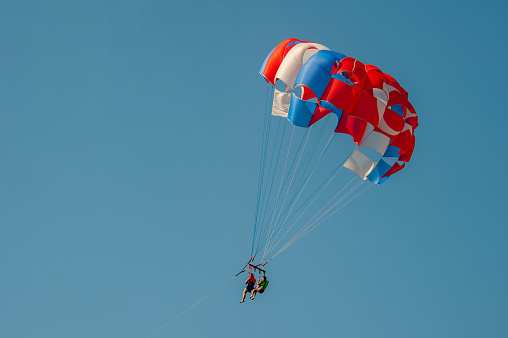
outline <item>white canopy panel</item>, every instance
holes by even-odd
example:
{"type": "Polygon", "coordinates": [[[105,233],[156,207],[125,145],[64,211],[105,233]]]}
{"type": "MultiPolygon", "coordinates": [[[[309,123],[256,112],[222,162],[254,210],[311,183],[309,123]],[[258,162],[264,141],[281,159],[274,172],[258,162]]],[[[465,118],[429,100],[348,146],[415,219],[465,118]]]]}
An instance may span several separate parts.
{"type": "Polygon", "coordinates": [[[372,132],[364,137],[358,145],[360,147],[367,148],[375,150],[381,154],[385,154],[384,153],[390,141],[390,138],[383,134],[378,132],[372,131],[372,132]]]}
{"type": "Polygon", "coordinates": [[[371,160],[365,155],[364,155],[357,147],[348,159],[343,166],[351,170],[364,180],[366,179],[366,177],[375,166],[376,166],[377,162],[371,160]]]}
{"type": "Polygon", "coordinates": [[[296,45],[287,53],[279,67],[274,80],[280,79],[287,85],[290,90],[294,89],[294,84],[298,74],[304,63],[312,56],[320,50],[329,50],[328,48],[320,44],[314,43],[301,43],[296,45]]]}
{"type": "Polygon", "coordinates": [[[288,93],[282,92],[274,88],[274,93],[272,109],[271,115],[285,117],[289,116],[288,115],[289,106],[291,101],[291,93],[288,93]]]}

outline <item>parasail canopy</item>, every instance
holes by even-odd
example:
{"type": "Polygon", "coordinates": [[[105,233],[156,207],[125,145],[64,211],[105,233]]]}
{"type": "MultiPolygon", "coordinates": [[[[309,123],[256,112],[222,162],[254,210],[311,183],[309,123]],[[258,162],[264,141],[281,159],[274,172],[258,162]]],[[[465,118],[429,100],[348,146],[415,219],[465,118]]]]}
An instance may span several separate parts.
{"type": "Polygon", "coordinates": [[[248,264],[260,268],[345,206],[371,186],[382,184],[391,176],[404,168],[411,158],[415,143],[414,131],[418,126],[418,116],[408,100],[408,94],[395,79],[378,68],[331,50],[321,44],[293,39],[287,39],[274,48],[266,58],[259,72],[268,83],[268,94],[264,126],[251,258],[248,264]],[[351,172],[345,171],[338,175],[342,168],[348,168],[351,172]],[[341,142],[350,137],[353,142],[341,142]],[[369,184],[366,189],[361,188],[364,183],[369,184]]]}
{"type": "Polygon", "coordinates": [[[286,39],[277,46],[266,58],[261,68],[260,73],[268,83],[274,85],[278,82],[285,83],[285,91],[274,88],[272,111],[272,115],[286,117],[293,124],[300,127],[309,127],[330,113],[336,114],[338,121],[335,132],[350,135],[358,147],[343,165],[353,171],[363,179],[367,179],[376,184],[381,184],[389,177],[402,169],[411,158],[415,144],[414,131],[418,125],[418,117],[413,107],[408,100],[408,94],[394,78],[372,65],[364,64],[355,59],[333,51],[320,44],[292,39],[286,39]],[[371,160],[361,148],[373,149],[382,156],[379,160],[371,160]],[[301,88],[299,96],[294,89],[301,88]]]}

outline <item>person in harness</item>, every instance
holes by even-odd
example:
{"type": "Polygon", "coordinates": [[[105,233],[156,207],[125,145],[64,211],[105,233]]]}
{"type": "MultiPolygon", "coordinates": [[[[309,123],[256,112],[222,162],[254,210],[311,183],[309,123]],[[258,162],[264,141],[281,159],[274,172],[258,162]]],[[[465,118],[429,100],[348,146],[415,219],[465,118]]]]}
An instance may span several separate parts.
{"type": "Polygon", "coordinates": [[[245,282],[246,286],[243,292],[242,298],[240,302],[241,303],[243,303],[245,298],[246,294],[252,292],[253,289],[256,284],[256,279],[253,274],[249,272],[249,274],[247,279],[245,282]]]}
{"type": "Polygon", "coordinates": [[[258,293],[262,294],[268,286],[269,282],[266,278],[266,276],[264,276],[261,278],[262,279],[258,281],[257,286],[252,292],[250,299],[253,300],[255,299],[257,293],[258,293]]]}

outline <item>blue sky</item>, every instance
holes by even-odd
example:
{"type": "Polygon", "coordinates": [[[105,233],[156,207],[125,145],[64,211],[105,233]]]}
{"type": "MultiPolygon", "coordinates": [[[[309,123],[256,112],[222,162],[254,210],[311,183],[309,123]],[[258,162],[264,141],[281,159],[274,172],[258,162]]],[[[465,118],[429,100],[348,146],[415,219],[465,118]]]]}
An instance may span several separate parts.
{"type": "Polygon", "coordinates": [[[506,167],[505,108],[507,45],[506,3],[501,1],[388,1],[384,2],[304,1],[213,2],[125,1],[1,1],[0,6],[0,118],[0,272],[0,336],[5,337],[146,337],[237,273],[250,256],[266,90],[258,71],[268,51],[287,37],[319,42],[334,50],[379,67],[402,83],[420,118],[414,155],[408,166],[381,186],[372,188],[269,264],[270,288],[254,302],[239,305],[244,277],[235,279],[153,337],[444,337],[505,337],[508,333],[508,273],[506,267],[508,231],[504,215],[507,187],[502,170],[506,167]]]}

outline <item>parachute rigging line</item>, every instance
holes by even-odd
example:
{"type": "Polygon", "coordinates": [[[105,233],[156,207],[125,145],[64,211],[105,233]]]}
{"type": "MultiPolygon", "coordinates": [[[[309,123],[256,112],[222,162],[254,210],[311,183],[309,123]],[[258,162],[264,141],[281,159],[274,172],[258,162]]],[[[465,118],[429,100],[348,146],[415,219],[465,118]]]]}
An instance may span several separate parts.
{"type": "MultiPolygon", "coordinates": [[[[297,153],[300,153],[300,156],[298,156],[298,161],[292,175],[291,180],[287,189],[278,214],[275,223],[273,223],[273,217],[274,217],[278,199],[280,194],[280,188],[279,190],[279,194],[276,202],[273,209],[272,215],[270,219],[269,229],[272,229],[269,231],[268,242],[272,236],[281,214],[283,208],[290,190],[299,164],[307,143],[312,127],[306,130],[306,136],[302,141],[302,143],[305,138],[305,142],[302,150],[300,145],[297,153]],[[301,148],[301,153],[300,151],[301,148]]],[[[285,180],[284,185],[285,186],[293,165],[292,165],[285,180]]],[[[282,185],[282,178],[281,183],[282,185]]],[[[289,156],[289,150],[288,153],[289,156]]]]}
{"type": "MultiPolygon", "coordinates": [[[[269,188],[268,198],[266,198],[266,194],[264,196],[263,202],[261,210],[264,210],[263,217],[261,223],[261,232],[260,237],[261,239],[265,231],[265,224],[264,224],[271,194],[273,185],[273,182],[275,178],[275,174],[277,169],[282,145],[282,142],[280,142],[279,151],[278,149],[273,175],[271,175],[271,180],[270,185],[269,183],[270,190],[269,188]]],[[[269,174],[267,180],[269,180],[270,178],[272,162],[271,160],[270,165],[269,174]]],[[[284,137],[286,124],[284,124],[284,129],[283,134],[281,138],[283,138],[284,137]]],[[[272,161],[273,159],[273,153],[272,155],[272,161]]],[[[279,120],[279,124],[280,122],[282,120],[279,120]]],[[[265,191],[266,193],[266,188],[265,187],[265,191]]],[[[294,129],[293,127],[293,131],[294,133],[294,129]]],[[[277,142],[277,137],[276,140],[277,142]]],[[[274,149],[275,151],[275,146],[274,149]]]]}
{"type": "Polygon", "coordinates": [[[192,305],[184,311],[166,323],[161,327],[148,336],[146,337],[149,338],[151,337],[160,331],[178,318],[196,306],[214,293],[216,292],[227,284],[246,271],[251,269],[251,267],[247,268],[249,266],[253,266],[250,264],[252,260],[252,258],[242,269],[241,271],[218,287],[216,288],[198,301],[192,305]]]}
{"type": "Polygon", "coordinates": [[[181,313],[173,318],[158,329],[148,336],[146,337],[149,338],[151,337],[163,329],[181,316],[196,306],[207,298],[230,282],[234,279],[240,274],[245,271],[245,270],[239,273],[212,291],[181,313]]]}
{"type": "MultiPolygon", "coordinates": [[[[311,150],[304,161],[307,164],[304,170],[300,170],[297,176],[299,176],[302,171],[302,176],[299,183],[297,185],[297,193],[302,189],[303,189],[310,178],[321,158],[328,148],[332,139],[336,134],[332,134],[319,158],[314,165],[314,166],[310,173],[305,178],[305,174],[311,162],[311,155],[315,150],[322,135],[326,124],[323,124],[320,133],[318,137],[314,142],[314,144],[311,148],[311,150]],[[305,180],[305,182],[302,186],[302,184],[305,180]]],[[[285,215],[295,198],[296,194],[294,195],[288,207],[284,210],[283,215],[285,215]]]]}
{"type": "MultiPolygon", "coordinates": [[[[313,200],[293,223],[279,240],[268,250],[267,254],[269,254],[280,242],[299,220],[306,212],[310,207],[326,188],[331,182],[335,176],[339,173],[343,166],[340,166],[312,193],[309,197],[296,211],[291,217],[297,214],[298,212],[310,199],[320,189],[319,193],[315,196],[313,200]]],[[[354,178],[338,193],[340,194],[355,178],[354,178]]]]}
{"type": "MultiPolygon", "coordinates": [[[[356,198],[368,189],[372,187],[373,185],[374,184],[369,184],[366,188],[349,200],[344,204],[336,210],[329,215],[314,226],[313,228],[317,227],[320,224],[325,221],[334,214],[339,211],[353,200],[356,198]]],[[[363,180],[359,186],[363,184],[364,182],[363,180]]],[[[313,229],[309,230],[310,231],[313,229]]]]}
{"type": "Polygon", "coordinates": [[[268,113],[269,109],[269,105],[273,99],[273,89],[271,84],[267,88],[267,93],[265,107],[264,121],[263,130],[262,147],[258,180],[258,184],[257,197],[255,217],[254,228],[253,240],[252,244],[251,255],[254,250],[254,245],[257,226],[259,207],[260,202],[262,185],[264,174],[265,163],[269,133],[270,129],[271,119],[268,113]]]}
{"type": "MultiPolygon", "coordinates": [[[[285,175],[287,165],[287,161],[289,157],[290,149],[288,149],[288,154],[287,154],[283,171],[276,200],[273,207],[270,218],[270,223],[267,223],[263,226],[261,235],[259,236],[258,245],[256,250],[254,254],[255,255],[263,248],[266,243],[267,237],[265,236],[273,231],[272,225],[274,225],[273,220],[278,202],[280,197],[280,193],[284,190],[290,175],[292,171],[298,156],[301,151],[307,136],[308,136],[307,132],[311,133],[310,132],[310,127],[305,133],[296,152],[297,156],[294,158],[287,175],[285,175]]],[[[291,149],[294,135],[294,127],[289,143],[289,147],[291,149]]],[[[267,211],[269,209],[265,209],[265,216],[267,211]]],[[[264,218],[262,222],[264,223],[264,218]]]]}
{"type": "MultiPolygon", "coordinates": [[[[374,185],[370,184],[364,189],[359,193],[345,203],[325,218],[319,221],[320,218],[325,216],[327,212],[318,217],[311,225],[306,227],[302,232],[296,235],[277,252],[270,260],[274,259],[277,256],[310,232],[344,207],[368,189],[374,185]]],[[[361,181],[346,195],[348,195],[355,190],[365,182],[361,181]]],[[[345,198],[343,198],[337,202],[339,203],[333,205],[332,208],[342,201],[345,198]]]]}
{"type": "MultiPolygon", "coordinates": [[[[327,203],[317,212],[315,214],[293,237],[293,238],[288,241],[283,247],[289,247],[294,238],[300,236],[300,234],[305,233],[305,231],[308,227],[308,224],[312,222],[317,216],[319,220],[318,216],[323,210],[325,208],[336,198],[337,198],[348,185],[356,179],[354,178],[348,183],[327,203]]],[[[341,197],[337,203],[339,203],[344,199],[351,194],[351,192],[355,190],[363,181],[361,181],[356,185],[349,191],[343,196],[341,197]]],[[[276,246],[275,244],[269,251],[273,251],[276,246]]],[[[282,240],[290,229],[289,228],[281,239],[282,240]]],[[[291,227],[295,225],[298,220],[296,220],[291,227]]],[[[327,214],[325,210],[323,214],[327,214]]],[[[277,245],[280,241],[280,240],[276,243],[277,245]]],[[[335,203],[332,207],[336,205],[335,203]]],[[[311,225],[314,224],[313,222],[311,225]]]]}
{"type": "MultiPolygon", "coordinates": [[[[329,120],[329,118],[322,126],[318,137],[314,142],[314,146],[311,146],[310,150],[303,162],[308,164],[300,167],[306,169],[299,169],[298,176],[302,173],[300,181],[297,186],[296,191],[289,204],[283,212],[279,214],[276,225],[281,215],[285,217],[284,222],[277,228],[275,225],[267,241],[260,243],[261,247],[254,253],[257,254],[261,249],[265,248],[265,249],[262,261],[265,259],[270,250],[268,250],[270,242],[274,242],[277,238],[280,232],[289,219],[295,216],[300,209],[305,206],[308,201],[324,184],[328,185],[330,182],[330,177],[338,172],[342,167],[343,162],[340,167],[335,170],[309,197],[292,215],[291,212],[295,206],[316,167],[330,145],[336,134],[334,132],[329,138],[320,155],[316,161],[310,173],[305,176],[305,173],[310,165],[311,161],[310,160],[312,153],[314,153],[325,128],[329,120]],[[276,235],[273,237],[274,230],[278,230],[276,235]]],[[[279,240],[276,244],[277,244],[281,241],[279,240]]]]}
{"type": "MultiPolygon", "coordinates": [[[[283,214],[286,214],[286,217],[281,225],[279,229],[279,232],[286,223],[287,220],[291,213],[291,212],[298,201],[303,191],[310,179],[313,173],[321,158],[328,148],[329,145],[334,136],[334,134],[332,134],[319,158],[318,159],[310,173],[308,175],[303,185],[301,185],[301,180],[296,193],[293,197],[283,214]],[[291,209],[286,213],[286,212],[291,206],[291,209]]],[[[291,187],[291,183],[288,189],[288,192],[291,187]]],[[[282,210],[282,205],[281,207],[281,212],[282,210]]],[[[277,238],[278,234],[277,236],[274,238],[277,238]]]]}
{"type": "MultiPolygon", "coordinates": [[[[263,219],[261,223],[261,229],[258,241],[258,246],[268,230],[268,224],[265,224],[265,221],[266,213],[268,209],[268,200],[267,202],[264,211],[263,219]]],[[[281,179],[284,178],[284,174],[285,172],[290,151],[292,144],[295,128],[293,125],[293,129],[290,141],[289,142],[289,147],[284,166],[282,177],[281,179]]],[[[279,190],[275,204],[274,208],[277,204],[280,193],[280,187],[279,185],[279,190]]],[[[273,185],[273,179],[277,173],[273,172],[272,184],[270,185],[273,185]]],[[[293,162],[289,170],[290,172],[294,163],[294,159],[293,162]]],[[[284,188],[285,184],[282,186],[282,190],[284,188]]],[[[282,145],[282,140],[280,143],[281,147],[282,145]]],[[[258,251],[258,249],[256,249],[256,254],[258,251]]],[[[301,142],[300,145],[299,150],[301,146],[301,142]]],[[[272,217],[273,215],[273,210],[272,212],[272,217]]]]}
{"type": "MultiPolygon", "coordinates": [[[[328,119],[322,125],[314,144],[310,146],[306,155],[304,156],[312,127],[308,128],[303,136],[293,161],[286,176],[286,168],[290,150],[288,150],[276,200],[273,207],[269,223],[265,223],[267,209],[264,207],[269,205],[269,201],[265,202],[261,201],[261,210],[264,210],[263,221],[259,221],[261,216],[258,217],[258,235],[253,239],[257,243],[256,250],[251,252],[251,257],[255,256],[264,248],[263,262],[269,252],[275,248],[271,244],[275,242],[280,243],[277,239],[282,229],[288,221],[294,217],[306,204],[313,197],[318,198],[322,191],[317,196],[313,196],[319,189],[327,186],[336,173],[340,171],[343,163],[313,192],[301,206],[297,208],[294,214],[291,214],[316,168],[321,159],[329,148],[336,134],[332,133],[315,162],[310,172],[306,174],[312,162],[312,155],[315,151],[325,130],[326,126],[330,119],[328,119]],[[288,205],[286,204],[290,189],[294,186],[296,191],[292,196],[288,205]],[[277,207],[281,194],[285,190],[286,191],[280,210],[277,207]],[[295,186],[294,183],[295,178],[300,181],[295,186]],[[278,210],[277,217],[274,221],[276,210],[278,210]],[[286,190],[286,186],[290,178],[289,185],[286,190]],[[284,220],[282,223],[279,221],[284,220]]],[[[269,177],[272,176],[271,185],[273,184],[273,178],[277,171],[269,169],[269,177]]],[[[294,129],[292,135],[290,142],[290,149],[294,133],[294,129]]],[[[304,210],[306,211],[313,202],[304,210]]],[[[279,141],[279,146],[283,143],[279,141]]],[[[270,198],[271,194],[269,194],[268,199],[270,198]]]]}

